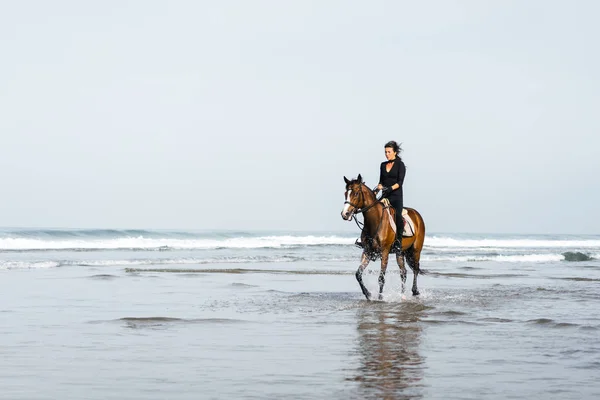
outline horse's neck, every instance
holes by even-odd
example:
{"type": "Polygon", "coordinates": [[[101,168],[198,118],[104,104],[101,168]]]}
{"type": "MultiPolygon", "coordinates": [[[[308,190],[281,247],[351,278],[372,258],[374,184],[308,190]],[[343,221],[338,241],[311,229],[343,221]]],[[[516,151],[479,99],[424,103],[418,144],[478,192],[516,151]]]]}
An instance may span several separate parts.
{"type": "Polygon", "coordinates": [[[376,205],[378,204],[372,204],[377,202],[376,198],[370,193],[365,195],[365,199],[369,199],[368,204],[365,200],[365,204],[363,208],[369,207],[367,210],[363,212],[364,222],[364,228],[366,232],[372,235],[375,235],[380,223],[381,217],[381,208],[376,205]]]}
{"type": "Polygon", "coordinates": [[[363,187],[362,190],[363,199],[364,199],[363,209],[370,206],[371,206],[371,204],[378,202],[374,194],[367,188],[363,187]]]}

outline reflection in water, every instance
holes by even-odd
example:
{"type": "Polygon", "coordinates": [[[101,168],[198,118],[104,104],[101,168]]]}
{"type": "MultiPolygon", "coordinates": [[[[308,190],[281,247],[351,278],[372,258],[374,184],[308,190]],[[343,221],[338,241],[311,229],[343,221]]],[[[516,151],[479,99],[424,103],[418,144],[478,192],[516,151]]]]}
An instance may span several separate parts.
{"type": "Polygon", "coordinates": [[[361,398],[396,399],[417,399],[423,397],[421,382],[425,366],[419,351],[422,330],[419,321],[423,316],[424,306],[416,303],[384,303],[376,302],[359,309],[357,317],[359,339],[357,351],[359,355],[360,365],[356,375],[353,379],[360,382],[359,390],[361,398]]]}

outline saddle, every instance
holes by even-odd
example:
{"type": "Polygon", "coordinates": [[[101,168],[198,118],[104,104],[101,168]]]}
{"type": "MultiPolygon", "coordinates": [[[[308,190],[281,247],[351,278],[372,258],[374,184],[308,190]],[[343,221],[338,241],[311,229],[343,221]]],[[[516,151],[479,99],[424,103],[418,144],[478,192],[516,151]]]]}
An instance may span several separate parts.
{"type": "MultiPolygon", "coordinates": [[[[414,223],[408,214],[407,210],[403,208],[402,211],[402,216],[406,223],[404,225],[404,230],[402,234],[403,237],[410,237],[414,236],[415,232],[414,223]]],[[[394,216],[390,210],[393,209],[389,202],[388,198],[384,198],[379,201],[382,203],[390,218],[390,223],[393,230],[396,234],[397,228],[394,216]]]]}

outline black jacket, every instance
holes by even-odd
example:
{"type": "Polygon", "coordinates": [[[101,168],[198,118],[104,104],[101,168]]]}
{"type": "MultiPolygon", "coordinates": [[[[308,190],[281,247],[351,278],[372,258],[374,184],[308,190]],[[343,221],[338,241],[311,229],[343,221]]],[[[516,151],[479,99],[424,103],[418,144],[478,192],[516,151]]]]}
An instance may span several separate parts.
{"type": "Polygon", "coordinates": [[[381,163],[380,170],[380,176],[379,183],[385,186],[390,187],[394,184],[398,184],[399,188],[391,192],[387,197],[391,199],[395,197],[402,199],[403,197],[403,189],[402,187],[405,176],[406,169],[404,163],[398,158],[396,158],[392,167],[388,173],[386,170],[386,165],[388,161],[381,163]]]}

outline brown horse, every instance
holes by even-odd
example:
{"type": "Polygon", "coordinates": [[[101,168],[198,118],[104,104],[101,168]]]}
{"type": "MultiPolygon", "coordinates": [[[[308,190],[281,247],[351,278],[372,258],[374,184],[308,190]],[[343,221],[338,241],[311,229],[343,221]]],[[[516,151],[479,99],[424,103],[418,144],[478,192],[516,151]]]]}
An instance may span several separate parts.
{"type": "MultiPolygon", "coordinates": [[[[385,280],[385,275],[391,248],[395,238],[395,233],[390,222],[390,215],[394,220],[396,211],[391,208],[389,214],[383,204],[377,200],[373,191],[366,186],[360,174],[356,180],[348,180],[345,176],[346,189],[344,207],[341,214],[344,220],[351,220],[356,213],[363,213],[364,219],[364,225],[361,235],[361,240],[363,244],[363,251],[360,265],[356,273],[356,278],[360,285],[361,289],[367,300],[371,300],[371,294],[363,282],[362,275],[370,260],[381,258],[381,268],[379,276],[379,299],[381,299],[385,280]]],[[[402,252],[395,255],[399,267],[402,281],[402,293],[404,291],[407,275],[407,271],[404,264],[405,258],[414,275],[412,289],[413,295],[419,295],[417,284],[417,277],[420,271],[420,256],[423,246],[425,235],[425,225],[421,216],[415,209],[405,208],[414,223],[414,236],[402,237],[402,252]]]]}

